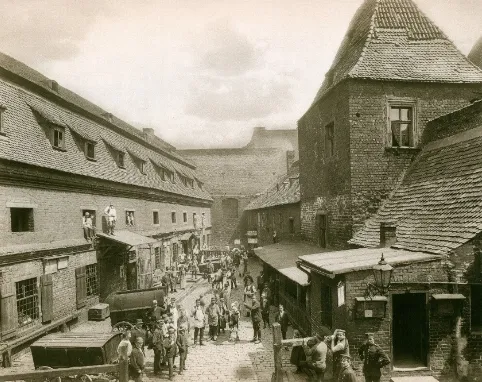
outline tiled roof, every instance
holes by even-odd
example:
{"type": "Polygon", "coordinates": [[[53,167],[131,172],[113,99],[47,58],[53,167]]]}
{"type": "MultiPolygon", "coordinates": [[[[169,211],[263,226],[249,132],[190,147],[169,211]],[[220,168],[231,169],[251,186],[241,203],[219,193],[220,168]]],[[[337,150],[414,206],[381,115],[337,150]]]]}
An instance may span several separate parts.
{"type": "Polygon", "coordinates": [[[286,175],[277,181],[275,185],[271,186],[267,191],[256,197],[245,207],[245,210],[253,210],[289,204],[298,203],[300,200],[300,194],[299,173],[296,174],[286,175]]]}
{"type": "Polygon", "coordinates": [[[373,217],[367,220],[363,228],[355,234],[350,243],[367,247],[375,247],[379,245],[380,227],[381,222],[395,224],[397,241],[393,247],[417,251],[423,251],[439,254],[446,254],[465,243],[482,231],[482,127],[478,127],[450,137],[429,143],[421,152],[408,170],[401,183],[373,217]]]}
{"type": "Polygon", "coordinates": [[[291,242],[281,242],[256,248],[254,250],[259,259],[278,270],[295,266],[297,261],[300,256],[313,254],[322,252],[323,249],[307,242],[300,242],[295,241],[291,242]]]}
{"type": "Polygon", "coordinates": [[[428,254],[421,252],[415,252],[391,248],[378,248],[372,249],[363,248],[357,249],[328,252],[299,256],[303,265],[316,270],[332,278],[339,274],[343,274],[356,271],[371,269],[380,261],[382,254],[387,263],[392,265],[439,260],[441,256],[428,254]]]}
{"type": "Polygon", "coordinates": [[[169,163],[169,167],[180,169],[194,178],[195,171],[187,165],[166,156],[161,151],[144,144],[143,140],[133,139],[91,119],[66,109],[32,92],[7,82],[0,80],[0,103],[7,109],[2,113],[7,139],[0,139],[0,158],[70,173],[147,188],[159,190],[172,194],[190,197],[205,201],[212,200],[209,194],[195,184],[194,188],[184,186],[178,178],[175,183],[162,181],[152,163],[147,163],[145,176],[139,171],[130,155],[125,155],[125,169],[119,168],[113,156],[113,149],[125,152],[129,151],[145,161],[149,158],[158,163],[169,163]],[[48,136],[50,124],[65,126],[65,152],[53,149],[48,136]],[[88,160],[84,154],[82,140],[87,138],[95,142],[95,161],[88,160]]]}
{"type": "MultiPolygon", "coordinates": [[[[54,91],[51,86],[52,80],[32,68],[17,60],[1,52],[0,53],[0,72],[5,71],[13,74],[36,85],[49,92],[51,96],[56,97],[84,110],[85,111],[99,117],[102,117],[110,113],[77,94],[59,85],[57,86],[58,90],[54,91]]],[[[175,147],[157,137],[153,139],[146,138],[145,134],[140,130],[120,119],[112,115],[112,124],[123,131],[139,139],[144,140],[155,146],[159,149],[167,152],[173,157],[186,162],[188,161],[175,152],[175,147]]]]}
{"type": "Polygon", "coordinates": [[[344,79],[349,78],[359,78],[379,80],[393,80],[453,83],[482,83],[482,71],[468,60],[436,25],[418,9],[412,0],[365,0],[353,18],[332,65],[326,76],[324,81],[313,102],[314,104],[331,88],[344,79]]]}
{"type": "Polygon", "coordinates": [[[479,67],[482,68],[482,36],[476,43],[472,49],[468,56],[469,60],[470,60],[479,67]]]}

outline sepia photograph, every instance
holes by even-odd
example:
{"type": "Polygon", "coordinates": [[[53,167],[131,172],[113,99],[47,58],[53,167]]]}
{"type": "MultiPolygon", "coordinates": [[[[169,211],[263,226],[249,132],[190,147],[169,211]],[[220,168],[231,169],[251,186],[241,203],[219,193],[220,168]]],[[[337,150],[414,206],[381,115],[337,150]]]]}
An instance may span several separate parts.
{"type": "Polygon", "coordinates": [[[482,382],[482,0],[1,0],[0,9],[0,382],[153,382],[162,381],[195,382],[482,382]]]}

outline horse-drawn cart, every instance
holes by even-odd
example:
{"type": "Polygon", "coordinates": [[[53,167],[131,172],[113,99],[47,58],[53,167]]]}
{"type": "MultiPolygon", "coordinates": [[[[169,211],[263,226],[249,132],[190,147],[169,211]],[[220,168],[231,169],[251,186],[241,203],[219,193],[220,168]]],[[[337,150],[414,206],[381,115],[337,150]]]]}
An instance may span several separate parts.
{"type": "Polygon", "coordinates": [[[145,325],[148,327],[153,300],[158,301],[159,306],[162,305],[167,295],[167,287],[162,286],[154,288],[117,292],[108,296],[105,302],[109,304],[111,324],[113,331],[121,331],[133,328],[137,320],[142,319],[145,325]]]}

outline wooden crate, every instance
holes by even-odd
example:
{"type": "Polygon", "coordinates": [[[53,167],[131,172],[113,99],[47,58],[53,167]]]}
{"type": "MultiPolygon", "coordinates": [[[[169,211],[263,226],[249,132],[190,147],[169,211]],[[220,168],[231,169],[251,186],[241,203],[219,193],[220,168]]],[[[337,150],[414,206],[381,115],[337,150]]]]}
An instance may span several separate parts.
{"type": "Polygon", "coordinates": [[[93,321],[101,321],[105,319],[110,316],[109,304],[100,303],[90,308],[88,312],[88,320],[93,321]]]}

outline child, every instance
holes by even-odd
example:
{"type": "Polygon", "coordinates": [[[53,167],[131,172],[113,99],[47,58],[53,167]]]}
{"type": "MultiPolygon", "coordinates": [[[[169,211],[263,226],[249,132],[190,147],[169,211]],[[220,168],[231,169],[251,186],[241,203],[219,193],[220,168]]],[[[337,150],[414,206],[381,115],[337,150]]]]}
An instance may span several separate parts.
{"type": "Polygon", "coordinates": [[[182,374],[184,370],[187,370],[185,366],[188,350],[188,341],[185,328],[180,326],[177,341],[177,345],[179,353],[180,359],[179,372],[180,376],[182,374]]]}
{"type": "Polygon", "coordinates": [[[239,341],[239,321],[240,313],[236,302],[231,303],[231,309],[229,313],[229,322],[230,336],[229,341],[231,342],[235,341],[239,341]]]}

